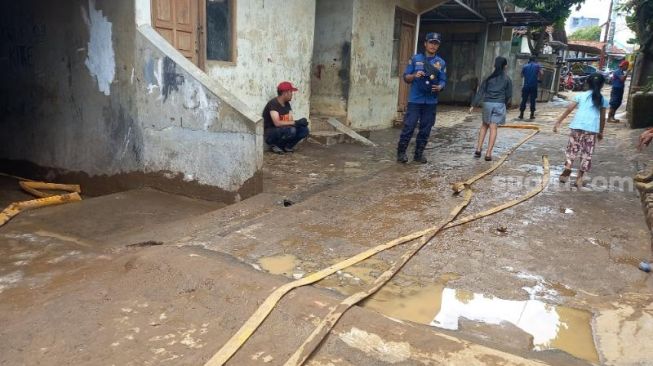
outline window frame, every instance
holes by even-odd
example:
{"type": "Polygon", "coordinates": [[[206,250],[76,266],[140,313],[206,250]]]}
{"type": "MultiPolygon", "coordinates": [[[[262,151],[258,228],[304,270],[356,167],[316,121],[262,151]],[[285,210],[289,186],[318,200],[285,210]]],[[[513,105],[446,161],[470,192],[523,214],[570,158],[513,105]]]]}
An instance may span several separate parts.
{"type": "Polygon", "coordinates": [[[203,60],[202,69],[205,69],[206,65],[223,66],[237,66],[237,57],[238,57],[236,44],[237,40],[237,0],[225,0],[229,2],[231,22],[231,28],[230,60],[210,60],[207,56],[207,48],[208,44],[207,39],[208,34],[207,27],[208,22],[207,15],[207,4],[208,0],[200,0],[200,12],[199,16],[201,21],[200,38],[199,36],[200,41],[201,59],[203,60]]]}

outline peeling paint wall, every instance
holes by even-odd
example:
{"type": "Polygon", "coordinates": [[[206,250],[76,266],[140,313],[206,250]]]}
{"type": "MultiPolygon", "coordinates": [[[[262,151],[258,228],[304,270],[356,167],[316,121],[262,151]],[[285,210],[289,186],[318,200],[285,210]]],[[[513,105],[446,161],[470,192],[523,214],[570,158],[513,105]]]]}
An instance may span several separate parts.
{"type": "Polygon", "coordinates": [[[121,43],[127,50],[134,33],[133,16],[134,9],[127,3],[118,6],[115,2],[81,0],[65,2],[44,3],[35,0],[8,3],[0,16],[5,27],[1,38],[0,68],[5,74],[0,91],[2,121],[0,125],[0,159],[26,160],[41,166],[85,172],[90,175],[110,174],[124,170],[138,169],[142,158],[142,142],[136,120],[136,111],[130,95],[132,89],[122,69],[133,65],[133,52],[118,51],[121,43]],[[24,58],[18,57],[11,61],[5,56],[24,54],[24,58]]]}
{"type": "Polygon", "coordinates": [[[115,56],[113,48],[112,35],[112,23],[108,21],[107,17],[103,15],[102,11],[96,8],[95,0],[88,0],[88,7],[81,5],[81,11],[84,22],[88,29],[90,39],[87,44],[87,57],[85,64],[91,73],[96,79],[98,84],[99,90],[106,95],[110,95],[110,85],[113,81],[115,76],[115,56]]]}
{"type": "Polygon", "coordinates": [[[349,96],[352,29],[353,13],[353,0],[317,0],[316,8],[315,37],[312,64],[310,109],[311,115],[317,115],[339,117],[347,117],[347,101],[349,96]]]}
{"type": "Polygon", "coordinates": [[[262,168],[262,131],[251,123],[244,123],[244,118],[239,112],[216,96],[192,74],[180,66],[143,35],[138,33],[135,77],[137,90],[136,95],[140,121],[142,125],[145,150],[143,156],[145,171],[160,171],[183,172],[184,180],[217,186],[226,191],[236,192],[262,168]]]}
{"type": "Polygon", "coordinates": [[[187,194],[186,183],[202,189],[206,197],[230,202],[260,192],[262,187],[259,172],[262,166],[262,129],[251,112],[218,85],[212,85],[209,77],[197,70],[189,72],[184,60],[173,60],[161,51],[162,45],[151,41],[136,27],[134,1],[84,0],[48,3],[35,0],[7,3],[0,16],[0,69],[3,75],[0,93],[0,164],[13,164],[17,161],[45,169],[47,174],[40,178],[56,180],[58,176],[66,175],[98,183],[119,181],[106,189],[115,191],[147,185],[187,194]]]}
{"type": "Polygon", "coordinates": [[[237,58],[234,64],[206,60],[206,72],[223,85],[252,109],[261,112],[268,100],[276,96],[276,87],[280,81],[291,80],[299,89],[292,103],[295,117],[309,116],[309,102],[311,95],[311,87],[310,78],[315,18],[315,0],[238,0],[236,12],[236,36],[237,58]]]}
{"type": "Polygon", "coordinates": [[[391,70],[393,46],[393,30],[395,7],[397,6],[416,13],[417,1],[403,0],[382,1],[366,0],[354,0],[353,19],[353,33],[351,49],[352,58],[351,65],[350,92],[348,100],[348,120],[352,128],[359,129],[378,129],[391,127],[397,111],[399,85],[400,79],[396,77],[391,77],[391,70]]]}

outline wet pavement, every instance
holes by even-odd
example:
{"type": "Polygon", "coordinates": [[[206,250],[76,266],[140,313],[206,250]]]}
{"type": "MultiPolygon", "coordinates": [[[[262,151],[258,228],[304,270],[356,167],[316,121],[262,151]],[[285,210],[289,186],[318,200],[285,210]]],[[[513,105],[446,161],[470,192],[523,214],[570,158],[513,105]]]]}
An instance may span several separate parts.
{"type": "MultiPolygon", "coordinates": [[[[0,346],[0,364],[15,364],[29,349],[31,364],[43,362],[56,352],[58,361],[73,360],[82,365],[109,359],[118,364],[197,364],[209,358],[248,317],[271,289],[387,241],[428,227],[442,220],[460,200],[452,195],[451,184],[482,172],[490,163],[472,158],[480,118],[459,107],[441,107],[425,165],[394,163],[394,149],[399,130],[373,131],[370,138],[379,148],[348,144],[325,147],[305,141],[293,155],[266,154],[264,194],[225,208],[150,191],[113,195],[24,214],[0,229],[0,324],[0,337],[13,341],[0,346]],[[77,319],[83,332],[63,331],[64,341],[47,340],[72,319],[77,319]],[[45,336],[30,346],[37,325],[45,336]],[[150,242],[163,245],[130,248],[125,245],[150,242]],[[64,312],[50,320],[44,312],[64,312]],[[82,337],[98,333],[95,341],[82,337]]],[[[608,125],[604,141],[597,145],[587,187],[580,190],[556,182],[563,163],[567,129],[557,136],[551,132],[554,118],[562,111],[563,103],[541,105],[534,121],[543,131],[515,152],[498,171],[474,184],[472,202],[462,215],[478,212],[528,193],[542,179],[542,154],[550,158],[552,175],[545,192],[507,211],[440,233],[385,287],[346,316],[309,364],[313,365],[456,364],[647,365],[653,357],[653,349],[647,346],[653,334],[653,279],[636,268],[640,259],[650,257],[649,234],[630,177],[649,163],[651,151],[635,152],[634,140],[638,134],[622,125],[608,125]]],[[[334,303],[345,296],[366,288],[406,250],[399,246],[337,273],[310,287],[290,294],[230,365],[282,364],[334,303]]],[[[499,157],[527,134],[525,130],[500,130],[494,157],[499,157]]],[[[8,181],[0,181],[3,191],[11,191],[8,181]]],[[[517,123],[514,109],[508,123],[517,123]]]]}

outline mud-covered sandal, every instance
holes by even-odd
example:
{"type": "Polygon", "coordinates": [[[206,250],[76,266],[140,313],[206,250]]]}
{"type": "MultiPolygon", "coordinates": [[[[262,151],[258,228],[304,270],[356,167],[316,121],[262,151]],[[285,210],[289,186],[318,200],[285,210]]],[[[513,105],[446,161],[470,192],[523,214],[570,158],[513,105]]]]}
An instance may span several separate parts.
{"type": "Polygon", "coordinates": [[[559,181],[562,183],[567,183],[568,180],[572,172],[572,170],[570,169],[565,169],[561,174],[559,177],[559,181]]]}

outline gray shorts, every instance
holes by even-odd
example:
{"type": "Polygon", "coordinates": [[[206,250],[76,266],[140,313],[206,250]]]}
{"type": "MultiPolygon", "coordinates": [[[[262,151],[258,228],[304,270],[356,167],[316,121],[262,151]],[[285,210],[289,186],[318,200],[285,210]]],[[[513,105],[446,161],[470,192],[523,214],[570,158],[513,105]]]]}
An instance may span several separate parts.
{"type": "Polygon", "coordinates": [[[506,106],[504,103],[490,102],[483,102],[482,121],[486,124],[493,124],[501,125],[505,124],[506,120],[506,106]]]}

